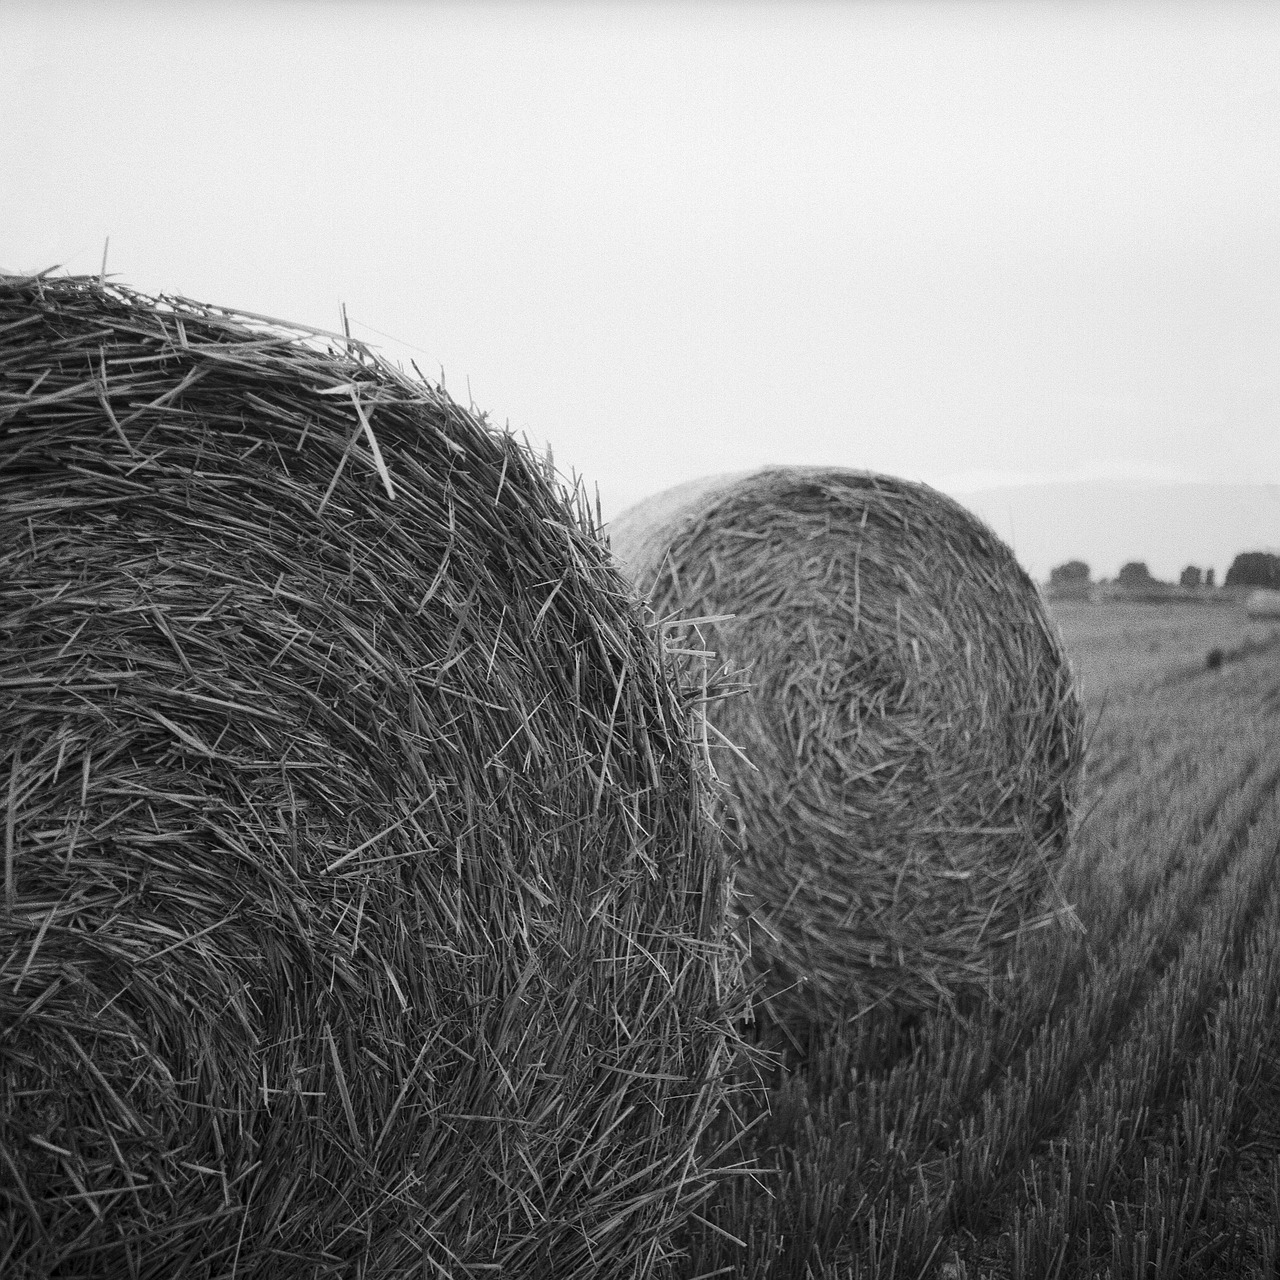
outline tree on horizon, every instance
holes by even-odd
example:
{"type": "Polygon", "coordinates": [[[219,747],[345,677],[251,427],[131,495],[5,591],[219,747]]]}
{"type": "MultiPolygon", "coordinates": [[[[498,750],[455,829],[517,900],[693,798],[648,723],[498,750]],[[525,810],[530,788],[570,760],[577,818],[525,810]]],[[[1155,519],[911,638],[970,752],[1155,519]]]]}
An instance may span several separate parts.
{"type": "Polygon", "coordinates": [[[1087,563],[1080,560],[1072,560],[1054,567],[1050,572],[1050,585],[1056,585],[1081,584],[1088,585],[1090,578],[1090,569],[1087,563]]]}
{"type": "Polygon", "coordinates": [[[1280,555],[1259,551],[1241,553],[1236,556],[1227,572],[1225,586],[1249,586],[1276,589],[1280,589],[1280,555]]]}
{"type": "Polygon", "coordinates": [[[1122,586],[1128,588],[1143,588],[1152,586],[1157,582],[1150,573],[1146,562],[1128,562],[1122,566],[1117,577],[1117,582],[1122,586]]]}

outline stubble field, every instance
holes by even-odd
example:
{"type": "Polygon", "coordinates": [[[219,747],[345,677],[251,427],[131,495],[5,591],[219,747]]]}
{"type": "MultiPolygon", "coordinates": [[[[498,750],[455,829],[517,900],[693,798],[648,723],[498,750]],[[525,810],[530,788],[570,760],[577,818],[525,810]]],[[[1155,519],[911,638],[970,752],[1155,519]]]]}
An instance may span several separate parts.
{"type": "Polygon", "coordinates": [[[798,1053],[776,1045],[760,1089],[725,1120],[723,1162],[756,1170],[726,1174],[690,1239],[684,1276],[845,1280],[852,1277],[1042,1280],[1073,1277],[1275,1277],[1280,1246],[1280,627],[1248,620],[1239,606],[1078,604],[1056,610],[1089,710],[1090,746],[1076,839],[1061,876],[1062,923],[1031,937],[989,1002],[961,1017],[942,1014],[911,1029],[869,1018],[798,1053]],[[1208,670],[1206,653],[1222,649],[1222,666],[1208,670]]]}

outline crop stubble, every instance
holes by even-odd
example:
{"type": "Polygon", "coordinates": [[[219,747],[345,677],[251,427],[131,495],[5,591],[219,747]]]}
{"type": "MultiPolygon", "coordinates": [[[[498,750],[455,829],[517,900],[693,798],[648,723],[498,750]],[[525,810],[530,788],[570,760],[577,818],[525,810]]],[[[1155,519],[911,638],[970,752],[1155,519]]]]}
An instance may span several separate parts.
{"type": "MultiPolygon", "coordinates": [[[[1062,882],[1082,924],[1076,934],[1029,938],[988,1010],[966,1021],[933,1014],[906,1037],[865,1020],[778,1065],[756,1102],[759,1115],[744,1152],[766,1173],[726,1188],[706,1216],[743,1245],[705,1230],[692,1241],[690,1276],[805,1277],[1049,1277],[1273,1275],[1280,1218],[1280,879],[1280,648],[1254,642],[1217,672],[1176,649],[1163,667],[1134,663],[1127,678],[1093,686],[1086,810],[1062,882]]],[[[1113,618],[1113,646],[1145,645],[1127,612],[1113,618]]],[[[1085,619],[1095,661],[1108,622],[1101,606],[1085,619]]],[[[1182,625],[1151,610],[1157,636],[1182,625]]],[[[1122,653],[1103,665],[1125,670],[1122,653]]]]}

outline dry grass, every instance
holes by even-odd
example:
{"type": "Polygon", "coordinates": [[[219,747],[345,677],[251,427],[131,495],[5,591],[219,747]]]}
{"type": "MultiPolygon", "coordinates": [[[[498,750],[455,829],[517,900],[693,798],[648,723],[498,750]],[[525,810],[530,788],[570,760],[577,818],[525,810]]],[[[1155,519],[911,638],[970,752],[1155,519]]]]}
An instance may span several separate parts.
{"type": "Polygon", "coordinates": [[[692,1153],[721,1098],[739,986],[726,926],[727,875],[691,750],[689,703],[584,515],[524,448],[355,344],[176,299],[153,300],[91,279],[0,279],[0,773],[4,876],[0,937],[0,1271],[7,1276],[638,1276],[660,1269],[675,1231],[707,1190],[692,1153]]]}
{"type": "Polygon", "coordinates": [[[706,644],[745,673],[751,693],[713,706],[712,726],[744,754],[722,750],[716,760],[729,788],[726,816],[739,844],[742,911],[749,916],[752,962],[767,978],[766,1005],[778,1022],[810,1024],[885,1004],[907,1015],[987,989],[1019,934],[1055,918],[1052,869],[1066,846],[1074,780],[1081,757],[1080,713],[1066,658],[1034,586],[999,539],[956,503],[924,486],[862,472],[814,468],[778,468],[689,485],[635,507],[609,527],[612,546],[661,615],[720,618],[702,625],[706,644]]]}

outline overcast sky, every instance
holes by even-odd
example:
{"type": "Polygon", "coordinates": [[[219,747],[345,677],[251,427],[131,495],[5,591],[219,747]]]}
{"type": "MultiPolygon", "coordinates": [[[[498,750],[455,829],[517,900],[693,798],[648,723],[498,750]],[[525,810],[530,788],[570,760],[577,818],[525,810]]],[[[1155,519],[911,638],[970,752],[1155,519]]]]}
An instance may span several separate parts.
{"type": "Polygon", "coordinates": [[[334,327],[345,301],[356,333],[444,378],[451,393],[554,449],[557,463],[599,485],[606,517],[643,495],[702,474],[777,461],[875,468],[951,488],[1078,477],[1280,483],[1280,5],[1188,4],[335,4],[2,4],[0,13],[0,267],[97,272],[109,235],[108,271],[128,284],[334,327]]]}

